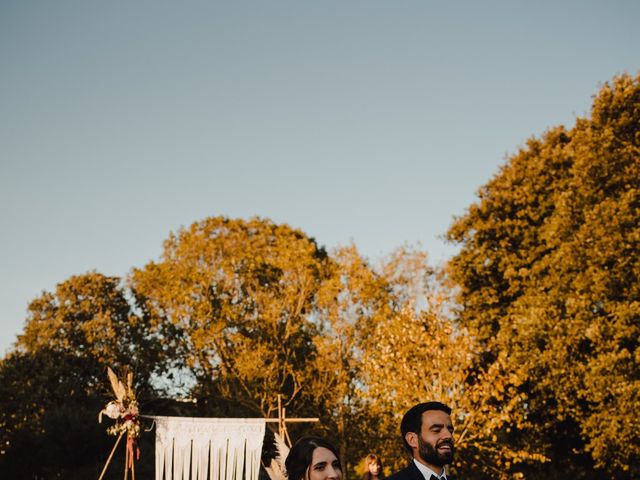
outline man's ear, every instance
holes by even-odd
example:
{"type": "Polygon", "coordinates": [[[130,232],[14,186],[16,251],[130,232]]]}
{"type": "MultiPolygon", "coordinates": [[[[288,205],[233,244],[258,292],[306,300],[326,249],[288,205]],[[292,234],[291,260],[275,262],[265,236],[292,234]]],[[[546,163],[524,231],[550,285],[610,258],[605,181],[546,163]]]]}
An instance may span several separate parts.
{"type": "Polygon", "coordinates": [[[408,444],[413,448],[417,449],[419,445],[418,444],[418,434],[414,432],[407,432],[405,435],[405,439],[408,444]]]}

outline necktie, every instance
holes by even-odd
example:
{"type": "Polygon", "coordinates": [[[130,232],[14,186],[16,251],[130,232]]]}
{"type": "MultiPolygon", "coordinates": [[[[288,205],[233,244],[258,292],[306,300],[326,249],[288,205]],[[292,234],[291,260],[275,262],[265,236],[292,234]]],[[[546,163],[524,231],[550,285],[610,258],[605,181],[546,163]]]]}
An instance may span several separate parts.
{"type": "Polygon", "coordinates": [[[437,476],[433,474],[431,475],[429,480],[439,480],[441,479],[437,476]]]}

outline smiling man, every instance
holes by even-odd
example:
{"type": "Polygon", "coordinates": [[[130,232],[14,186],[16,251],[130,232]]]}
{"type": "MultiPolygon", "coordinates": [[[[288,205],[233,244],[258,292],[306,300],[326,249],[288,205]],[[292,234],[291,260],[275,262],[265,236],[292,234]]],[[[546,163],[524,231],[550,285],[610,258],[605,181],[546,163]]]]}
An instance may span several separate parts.
{"type": "Polygon", "coordinates": [[[387,480],[454,480],[452,476],[447,476],[444,467],[453,461],[455,450],[453,436],[454,429],[450,418],[451,410],[447,405],[439,402],[428,402],[415,405],[406,412],[401,422],[401,431],[405,447],[412,456],[413,460],[410,465],[387,478],[387,480]]]}

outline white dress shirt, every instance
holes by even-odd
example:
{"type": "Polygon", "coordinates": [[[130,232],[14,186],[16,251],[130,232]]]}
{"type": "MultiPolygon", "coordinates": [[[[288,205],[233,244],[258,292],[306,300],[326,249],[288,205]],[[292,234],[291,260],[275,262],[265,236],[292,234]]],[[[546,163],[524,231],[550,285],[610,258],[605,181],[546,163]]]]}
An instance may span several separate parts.
{"type": "Polygon", "coordinates": [[[413,460],[417,467],[424,476],[425,480],[430,480],[431,475],[434,475],[442,480],[447,480],[447,479],[444,467],[440,474],[436,473],[425,465],[418,461],[414,458],[413,460]]]}

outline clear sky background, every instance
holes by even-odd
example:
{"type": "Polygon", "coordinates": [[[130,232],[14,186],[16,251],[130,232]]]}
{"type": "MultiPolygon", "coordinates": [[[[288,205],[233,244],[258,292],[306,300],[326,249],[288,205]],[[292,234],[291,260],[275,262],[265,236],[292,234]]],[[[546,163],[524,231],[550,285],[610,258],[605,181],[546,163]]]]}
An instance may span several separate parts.
{"type": "Polygon", "coordinates": [[[354,243],[373,262],[405,243],[420,244],[437,264],[444,261],[456,250],[441,239],[455,215],[461,215],[476,198],[475,193],[527,139],[561,123],[571,128],[576,117],[587,115],[595,92],[616,74],[640,72],[640,2],[636,1],[337,1],[67,1],[0,0],[0,357],[22,331],[29,301],[72,275],[93,270],[120,277],[158,257],[169,233],[208,216],[265,217],[299,228],[328,248],[354,243]]]}

